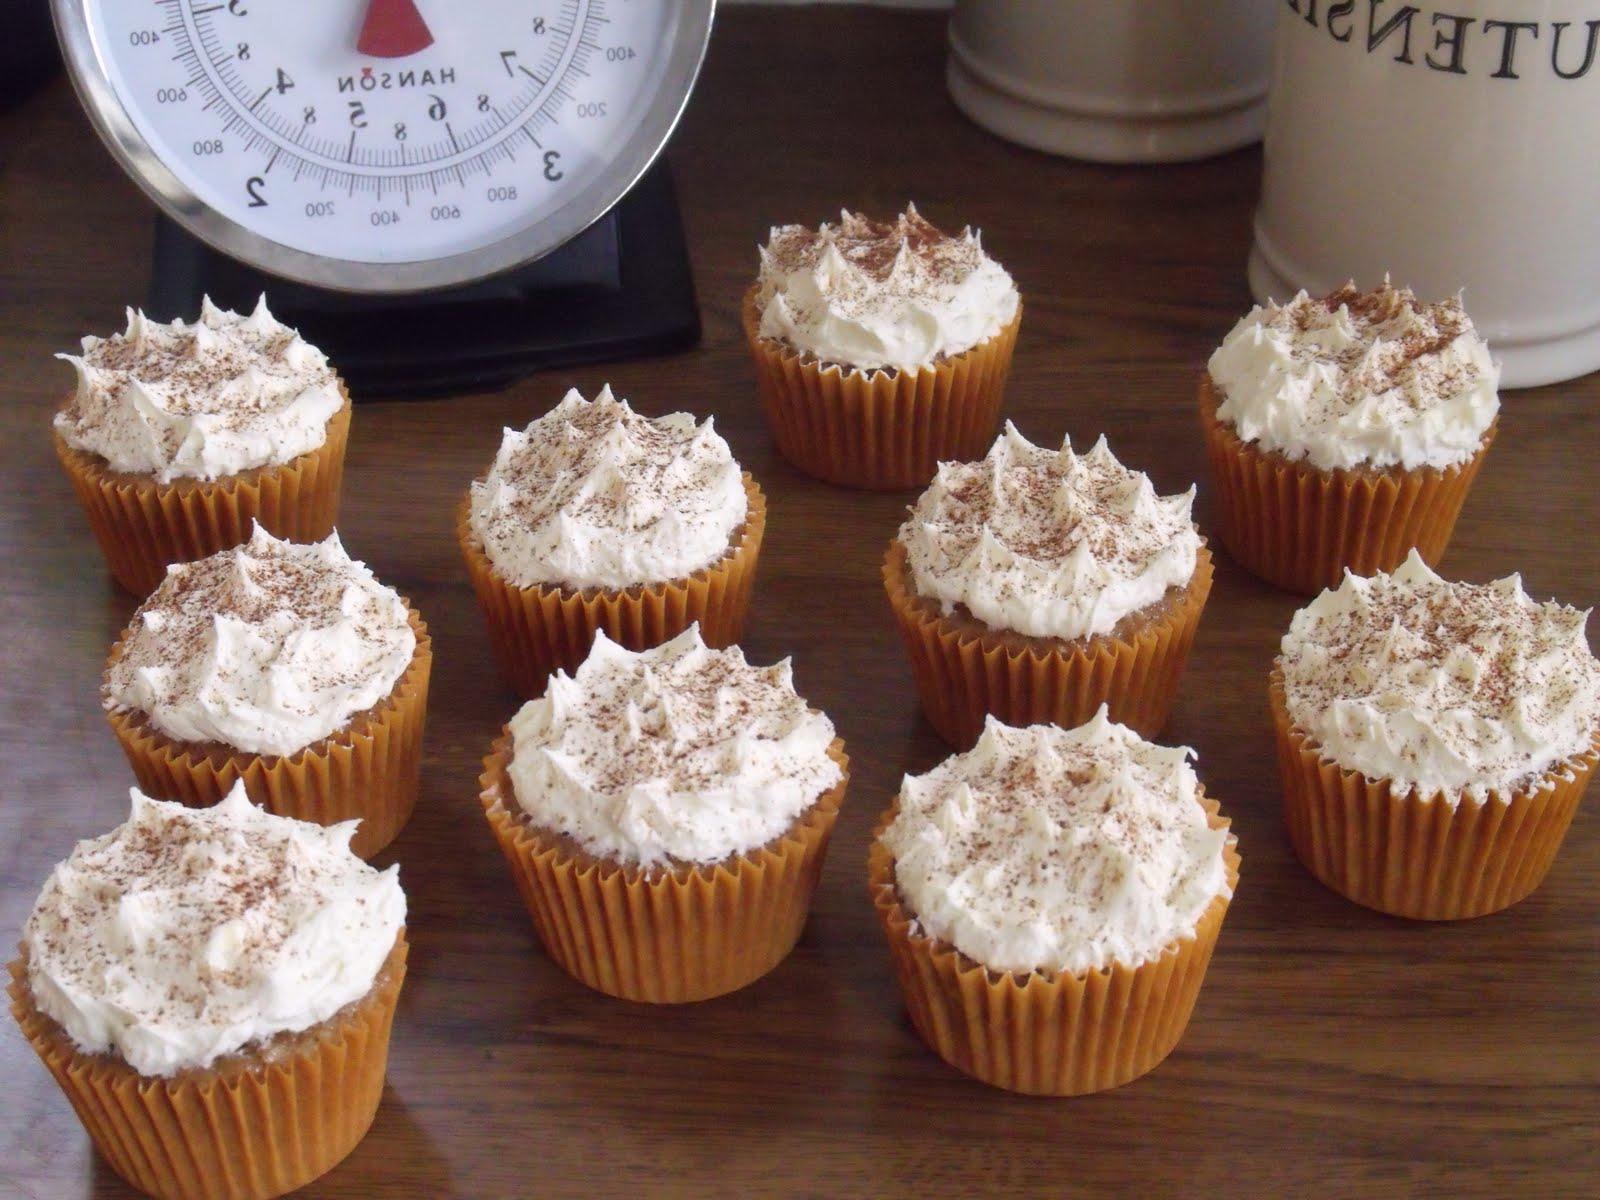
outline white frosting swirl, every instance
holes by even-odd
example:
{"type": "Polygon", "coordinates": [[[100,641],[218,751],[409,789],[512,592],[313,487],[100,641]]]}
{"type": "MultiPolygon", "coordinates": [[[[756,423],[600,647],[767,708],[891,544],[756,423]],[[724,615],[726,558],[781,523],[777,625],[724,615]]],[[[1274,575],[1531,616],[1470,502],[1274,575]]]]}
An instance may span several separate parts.
{"type": "Polygon", "coordinates": [[[914,371],[944,357],[953,357],[998,334],[1016,315],[1020,298],[1011,276],[982,250],[979,235],[968,228],[955,237],[940,232],[910,206],[894,222],[879,222],[845,211],[837,225],[775,227],[762,251],[758,290],[761,336],[780,341],[823,362],[864,371],[885,368],[914,371]]]}
{"type": "Polygon", "coordinates": [[[104,339],[84,337],[81,355],[60,354],[77,372],[76,393],[55,419],[55,427],[70,447],[102,457],[113,471],[154,476],[162,484],[180,477],[213,480],[258,467],[283,464],[324,444],[329,420],[345,404],[338,378],[321,352],[271,316],[264,295],[248,317],[218,309],[205,298],[198,321],[160,324],[129,308],[126,333],[104,339]]]}
{"type": "Polygon", "coordinates": [[[1217,418],[1233,427],[1241,439],[1322,469],[1450,467],[1472,459],[1497,414],[1500,370],[1457,297],[1437,304],[1421,304],[1409,289],[1395,289],[1386,282],[1381,289],[1360,293],[1351,284],[1324,299],[1311,299],[1303,290],[1288,304],[1259,306],[1237,324],[1208,362],[1211,379],[1222,395],[1217,418]]]}
{"type": "Polygon", "coordinates": [[[684,578],[717,562],[730,551],[733,534],[747,518],[748,500],[740,468],[709,417],[699,424],[686,412],[648,419],[613,397],[608,385],[590,403],[575,390],[521,433],[508,428],[488,477],[471,485],[470,525],[497,571],[514,586],[552,585],[617,589],[684,578]]]}
{"type": "Polygon", "coordinates": [[[385,700],[413,657],[417,644],[404,600],[344,551],[336,533],[309,546],[279,540],[258,525],[248,543],[195,562],[172,565],[159,589],[134,613],[120,658],[108,669],[104,699],[108,710],[137,710],[158,730],[180,743],[221,743],[254,754],[289,755],[337,731],[353,716],[385,700]]]}
{"type": "Polygon", "coordinates": [[[1194,570],[1201,540],[1190,516],[1195,491],[1159,497],[1147,475],[1122,466],[1101,437],[1087,454],[1077,455],[1066,440],[1059,452],[1035,446],[1009,423],[981,463],[944,463],[899,530],[917,594],[939,602],[947,615],[958,605],[990,627],[1037,637],[1078,639],[1109,633],[1123,618],[1160,600],[1170,588],[1187,586],[1194,570]]]}
{"type": "Polygon", "coordinates": [[[131,818],[108,835],[80,842],[47,880],[23,932],[33,1002],[84,1052],[116,1054],[144,1077],[210,1066],[218,1058],[273,1037],[312,1028],[369,993],[405,922],[406,904],[395,865],[380,873],[348,850],[357,821],[326,827],[269,814],[251,804],[239,782],[217,806],[199,809],[151,799],[133,788],[131,818]]]}
{"type": "Polygon", "coordinates": [[[1341,587],[1325,591],[1295,615],[1278,659],[1291,723],[1319,744],[1324,758],[1375,780],[1390,780],[1397,792],[1434,795],[1454,809],[1464,795],[1482,803],[1491,790],[1505,797],[1541,785],[1568,760],[1591,750],[1600,734],[1600,668],[1585,639],[1587,611],[1529,599],[1515,575],[1483,586],[1442,580],[1413,552],[1395,572],[1366,578],[1347,573],[1341,587]]]}
{"type": "Polygon", "coordinates": [[[1214,897],[1230,894],[1224,858],[1226,831],[1210,827],[1188,749],[1160,747],[1108,719],[1104,705],[1088,723],[1070,731],[1046,724],[1016,729],[990,717],[974,749],[951,757],[925,775],[904,778],[895,817],[880,839],[893,858],[897,889],[922,931],[995,971],[1083,973],[1121,963],[1136,967],[1192,932],[1214,897]]]}
{"type": "Polygon", "coordinates": [[[783,835],[843,774],[827,751],[834,738],[833,724],[795,693],[789,659],[761,669],[748,664],[740,648],[707,649],[697,625],[661,646],[635,654],[599,633],[591,653],[572,676],[557,671],[543,697],[527,702],[512,720],[513,750],[509,773],[516,800],[534,825],[568,836],[594,856],[649,868],[672,863],[713,863],[753,850],[783,835]]]}

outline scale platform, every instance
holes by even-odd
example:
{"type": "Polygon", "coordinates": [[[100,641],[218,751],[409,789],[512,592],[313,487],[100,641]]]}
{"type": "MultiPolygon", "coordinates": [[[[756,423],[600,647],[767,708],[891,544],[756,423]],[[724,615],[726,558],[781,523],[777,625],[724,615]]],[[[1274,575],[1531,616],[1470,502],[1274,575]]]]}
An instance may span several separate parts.
{"type": "Polygon", "coordinates": [[[221,306],[248,311],[264,291],[273,314],[325,351],[358,398],[425,396],[498,389],[535,370],[668,353],[693,346],[700,338],[700,319],[682,224],[669,169],[659,161],[609,213],[557,251],[527,266],[483,282],[449,290],[397,296],[356,295],[324,290],[267,275],[215,251],[163,216],[157,216],[147,313],[157,320],[193,319],[205,294],[221,306]]]}

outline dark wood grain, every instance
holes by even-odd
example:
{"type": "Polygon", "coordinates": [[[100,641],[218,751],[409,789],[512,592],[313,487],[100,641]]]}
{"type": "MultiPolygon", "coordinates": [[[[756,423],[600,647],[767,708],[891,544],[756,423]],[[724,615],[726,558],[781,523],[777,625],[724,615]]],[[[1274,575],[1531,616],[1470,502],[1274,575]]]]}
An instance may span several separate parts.
{"type": "MultiPolygon", "coordinates": [[[[905,770],[925,770],[944,753],[920,718],[876,575],[880,552],[908,498],[836,491],[796,475],[769,448],[740,339],[736,306],[770,222],[822,219],[844,204],[887,213],[913,197],[935,221],[975,223],[1028,297],[1008,412],[1036,440],[1109,436],[1116,451],[1172,491],[1200,478],[1199,519],[1210,516],[1192,385],[1208,351],[1249,303],[1242,272],[1259,164],[1254,152],[1165,169],[1097,169],[1009,147],[962,121],[942,92],[942,25],[935,17],[851,11],[723,14],[703,82],[672,150],[706,319],[703,347],[675,358],[549,373],[492,396],[358,407],[340,529],[353,551],[415,600],[434,632],[437,660],[421,804],[392,851],[411,899],[413,951],[383,1107],[364,1145],[310,1192],[327,1197],[574,1195],[948,1195],[1523,1196],[1591,1196],[1600,1165],[1596,1047],[1600,1032],[1600,817],[1591,798],[1544,888],[1509,913],[1439,928],[1386,919],[1343,902],[1297,867],[1282,835],[1266,697],[1267,664],[1296,604],[1219,558],[1217,582],[1167,737],[1197,747],[1202,778],[1237,821],[1244,879],[1186,1040],[1157,1073],[1114,1094],[1066,1103],[1016,1098],[965,1080],[928,1053],[906,1023],[863,886],[866,834],[905,770]],[[516,701],[498,679],[450,530],[457,495],[491,457],[503,424],[524,424],[573,384],[589,391],[608,380],[644,410],[709,412],[771,497],[771,521],[746,648],[758,662],[793,653],[800,690],[835,717],[856,772],[809,930],[791,959],[756,987],[712,1003],[664,1011],[607,1000],[566,979],[539,950],[475,804],[478,761],[516,701]]],[[[13,942],[44,874],[73,844],[122,820],[129,775],[96,704],[103,656],[133,603],[112,588],[49,447],[47,419],[70,374],[49,356],[86,331],[109,331],[144,290],[150,210],[93,139],[64,83],[0,120],[0,329],[2,506],[0,510],[0,935],[13,942]]],[[[1468,503],[1444,569],[1477,580],[1521,569],[1532,592],[1586,605],[1600,597],[1593,473],[1600,460],[1600,378],[1507,396],[1501,436],[1468,503]]],[[[0,1193],[32,1197],[121,1196],[60,1095],[8,1021],[0,1023],[0,1193]]]]}

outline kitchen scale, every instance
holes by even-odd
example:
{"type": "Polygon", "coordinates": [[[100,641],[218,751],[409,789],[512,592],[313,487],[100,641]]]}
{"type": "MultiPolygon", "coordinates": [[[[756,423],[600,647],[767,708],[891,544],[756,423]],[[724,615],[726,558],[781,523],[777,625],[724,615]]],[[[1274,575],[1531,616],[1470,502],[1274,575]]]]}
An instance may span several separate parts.
{"type": "Polygon", "coordinates": [[[665,164],[653,165],[687,102],[710,38],[713,0],[52,0],[67,68],[94,125],[118,161],[159,207],[148,310],[155,318],[194,317],[204,292],[225,306],[248,309],[263,290],[274,312],[325,349],[358,393],[426,393],[497,386],[535,368],[663,352],[697,341],[699,320],[681,224],[665,164]]]}

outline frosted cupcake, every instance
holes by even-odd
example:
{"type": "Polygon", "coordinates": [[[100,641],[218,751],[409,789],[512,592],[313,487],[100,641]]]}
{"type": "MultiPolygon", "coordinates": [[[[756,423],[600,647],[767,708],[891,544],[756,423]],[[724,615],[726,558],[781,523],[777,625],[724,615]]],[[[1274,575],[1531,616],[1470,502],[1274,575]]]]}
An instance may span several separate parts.
{"type": "Polygon", "coordinates": [[[196,806],[216,803],[241,780],[251,799],[274,813],[327,825],[359,819],[353,849],[366,857],[390,843],[411,815],[418,792],[423,729],[431,664],[431,644],[420,615],[343,549],[336,533],[311,546],[282,541],[258,526],[247,543],[192,563],[176,565],[134,616],[109,657],[102,696],[113,729],[146,793],[196,806]]]}
{"type": "Polygon", "coordinates": [[[508,429],[488,475],[473,484],[458,513],[458,537],[498,660],[512,685],[526,697],[540,696],[552,671],[581,664],[598,632],[637,650],[662,643],[697,622],[711,646],[729,646],[741,636],[765,526],[766,502],[754,479],[741,469],[709,417],[701,423],[685,412],[649,419],[604,388],[591,403],[572,389],[556,407],[520,432],[508,429]]]}
{"type": "Polygon", "coordinates": [[[1270,690],[1279,747],[1288,829],[1297,854],[1317,879],[1356,902],[1394,915],[1449,920],[1490,913],[1515,903],[1537,888],[1551,866],[1600,755],[1600,667],[1585,641],[1586,612],[1527,597],[1516,575],[1484,586],[1443,580],[1414,551],[1395,572],[1366,578],[1351,575],[1296,614],[1273,670],[1270,690]]]}
{"type": "Polygon", "coordinates": [[[994,1086],[1035,1094],[1073,1095],[1115,1087],[1148,1072],[1173,1050],[1187,1025],[1238,878],[1239,856],[1216,803],[1205,797],[1185,750],[1157,746],[1107,719],[1104,709],[1072,731],[1046,725],[1015,729],[991,718],[973,749],[949,758],[924,776],[906,776],[897,800],[880,821],[869,857],[870,886],[912,1022],[927,1043],[950,1064],[994,1086]]]}
{"type": "Polygon", "coordinates": [[[1346,568],[1362,575],[1395,568],[1416,548],[1426,562],[1436,563],[1444,552],[1469,489],[1497,431],[1499,369],[1457,298],[1430,304],[1386,283],[1367,293],[1349,285],[1320,300],[1301,292],[1288,304],[1259,306],[1238,324],[1212,357],[1200,385],[1200,414],[1217,490],[1218,521],[1223,542],[1238,562],[1269,583],[1310,594],[1338,584],[1346,568]]]}
{"type": "Polygon", "coordinates": [[[322,353],[272,317],[263,296],[247,317],[204,303],[198,321],[161,324],[129,309],[127,331],[104,339],[85,337],[81,355],[59,355],[77,369],[77,389],[54,418],[55,445],[115,579],[138,597],[159,585],[167,565],[199,558],[246,541],[257,522],[281,537],[308,542],[327,536],[336,521],[350,413],[345,387],[322,353]]]}
{"type": "Polygon", "coordinates": [[[626,999],[661,1003],[699,1000],[739,989],[766,974],[788,955],[803,928],[847,782],[847,760],[830,721],[795,693],[787,659],[771,667],[750,666],[739,648],[711,649],[694,627],[659,647],[635,653],[599,634],[589,655],[573,674],[557,672],[544,697],[528,702],[511,721],[485,761],[481,802],[545,948],[562,968],[592,988],[626,999]]]}
{"type": "Polygon", "coordinates": [[[779,452],[798,468],[827,482],[865,488],[907,488],[925,485],[941,460],[977,457],[994,433],[1021,314],[1021,301],[1011,276],[985,252],[975,231],[945,235],[909,206],[899,218],[882,222],[845,211],[837,225],[775,227],[761,253],[760,275],[743,300],[743,321],[770,426],[779,452]]]}
{"type": "Polygon", "coordinates": [[[81,1117],[99,1152],[129,1185],[164,1200],[263,1200],[301,1187],[342,1161],[368,1131],[383,1090],[391,1025],[406,966],[405,903],[395,866],[379,873],[349,852],[353,823],[326,828],[264,814],[236,786],[220,804],[202,811],[153,800],[133,790],[130,820],[108,835],[81,842],[48,879],[26,923],[9,990],[14,1018],[81,1117]]]}
{"type": "Polygon", "coordinates": [[[1009,424],[980,463],[944,463],[889,546],[883,568],[884,585],[908,650],[925,714],[943,738],[960,749],[973,744],[990,713],[1011,724],[1079,725],[1107,703],[1112,718],[1153,737],[1167,718],[1212,582],[1211,558],[1190,516],[1195,491],[1160,497],[1146,475],[1121,465],[1102,438],[1082,456],[1065,441],[1060,452],[1035,446],[1009,424]]]}

